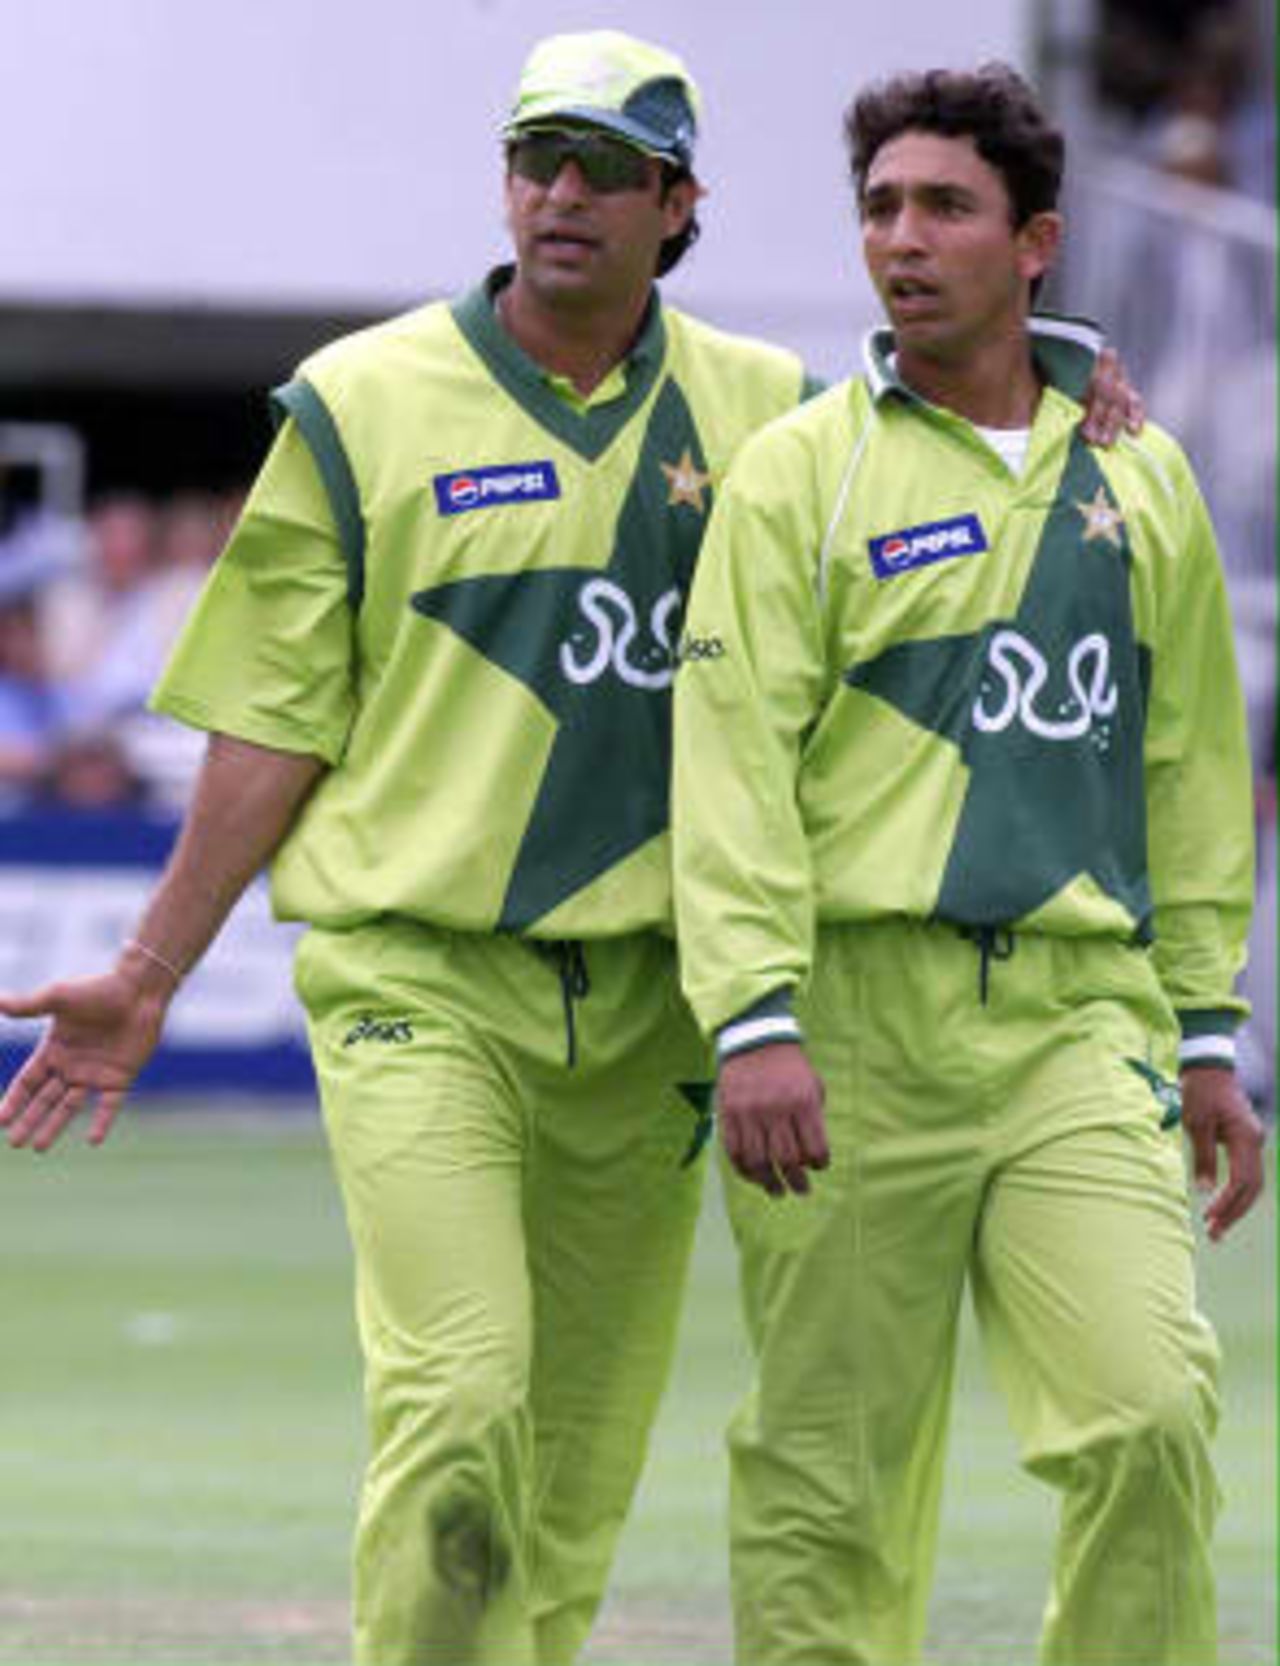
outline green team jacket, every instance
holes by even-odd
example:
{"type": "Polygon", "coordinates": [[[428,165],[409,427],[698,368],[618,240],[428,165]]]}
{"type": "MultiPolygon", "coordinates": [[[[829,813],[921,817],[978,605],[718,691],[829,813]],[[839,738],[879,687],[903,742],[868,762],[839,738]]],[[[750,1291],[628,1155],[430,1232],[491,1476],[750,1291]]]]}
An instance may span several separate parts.
{"type": "Polygon", "coordinates": [[[436,303],[335,343],[310,358],[278,399],[287,420],[152,702],[192,725],[324,759],[330,766],[273,863],[273,901],[280,916],[344,928],[390,913],[457,929],[585,938],[670,926],[669,838],[670,703],[679,620],[716,487],[743,438],[800,401],[807,384],[794,354],[716,331],[654,300],[633,352],[587,405],[566,398],[497,326],[491,301],[502,273],[454,304],[436,303]]]}
{"type": "Polygon", "coordinates": [[[1183,1062],[1229,1060],[1253,875],[1250,764],[1226,598],[1210,522],[1182,450],[1155,426],[1105,452],[1080,440],[1080,406],[1053,386],[1042,395],[1024,471],[1016,478],[967,421],[919,401],[893,377],[887,331],[869,340],[866,372],[771,425],[743,449],[722,492],[689,605],[676,694],[675,837],[677,914],[687,992],[704,1027],[721,1031],[721,1052],[797,1033],[788,994],[809,972],[816,924],[902,917],[1051,934],[1150,940],[1162,983],[1183,1024],[1183,1062]]]}

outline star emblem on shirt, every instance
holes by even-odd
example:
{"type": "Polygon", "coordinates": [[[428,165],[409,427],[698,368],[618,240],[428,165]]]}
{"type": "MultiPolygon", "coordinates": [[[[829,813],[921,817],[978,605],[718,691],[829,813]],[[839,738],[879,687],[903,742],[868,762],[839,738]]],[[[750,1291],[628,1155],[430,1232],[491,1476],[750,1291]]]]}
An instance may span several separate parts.
{"type": "Polygon", "coordinates": [[[710,473],[699,470],[691,454],[690,448],[686,446],[678,461],[674,464],[661,462],[660,467],[668,482],[669,490],[667,501],[668,507],[683,504],[691,506],[700,514],[704,514],[706,508],[703,498],[704,491],[709,487],[711,478],[710,473]]]}
{"type": "Polygon", "coordinates": [[[1076,500],[1074,506],[1084,519],[1084,541],[1104,540],[1117,549],[1124,549],[1124,520],[1122,512],[1108,497],[1104,485],[1099,485],[1092,499],[1087,501],[1076,500]]]}

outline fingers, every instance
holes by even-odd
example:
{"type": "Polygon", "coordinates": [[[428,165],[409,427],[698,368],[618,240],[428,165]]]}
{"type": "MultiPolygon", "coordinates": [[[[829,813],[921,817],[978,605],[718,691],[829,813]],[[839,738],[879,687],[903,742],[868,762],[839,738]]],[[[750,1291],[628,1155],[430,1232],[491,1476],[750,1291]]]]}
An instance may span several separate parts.
{"type": "Polygon", "coordinates": [[[1204,1217],[1208,1238],[1216,1244],[1248,1212],[1260,1194],[1261,1186],[1254,1186],[1242,1179],[1233,1179],[1228,1181],[1213,1198],[1205,1211],[1204,1217]]]}
{"type": "Polygon", "coordinates": [[[1139,434],[1147,422],[1144,400],[1130,382],[1120,357],[1113,348],[1105,347],[1098,354],[1091,380],[1085,396],[1085,411],[1081,424],[1081,433],[1088,443],[1108,447],[1116,443],[1122,433],[1139,434]]]}
{"type": "Polygon", "coordinates": [[[107,1138],[126,1096],[122,1092],[102,1092],[98,1097],[98,1102],[91,1120],[87,1138],[91,1145],[100,1145],[107,1138]]]}
{"type": "Polygon", "coordinates": [[[56,1072],[46,1071],[39,1083],[28,1091],[24,1107],[11,1125],[9,1144],[17,1149],[29,1145],[37,1151],[43,1151],[56,1139],[83,1099],[84,1091],[66,1083],[56,1072]]]}
{"type": "Polygon", "coordinates": [[[1191,1148],[1194,1185],[1201,1191],[1211,1191],[1217,1183],[1217,1141],[1215,1124],[1207,1118],[1195,1114],[1188,1106],[1185,1111],[1186,1129],[1191,1148]]]}
{"type": "Polygon", "coordinates": [[[729,1111],[721,1116],[725,1151],[736,1172],[774,1197],[807,1194],[811,1189],[809,1170],[826,1169],[831,1159],[820,1107],[800,1113],[779,1114],[768,1120],[729,1111]]]}
{"type": "MultiPolygon", "coordinates": [[[[16,1128],[24,1123],[33,1105],[44,1094],[43,1105],[67,1084],[46,1038],[35,1050],[11,1081],[0,1104],[0,1127],[16,1128]]],[[[10,1139],[13,1144],[24,1143],[16,1139],[10,1139]]]]}
{"type": "Polygon", "coordinates": [[[820,1082],[819,1095],[815,1105],[805,1107],[798,1117],[797,1122],[801,1159],[809,1169],[825,1170],[830,1165],[830,1152],[823,1112],[823,1100],[820,1082]]]}
{"type": "Polygon", "coordinates": [[[89,1143],[98,1145],[107,1137],[126,1095],[124,1089],[98,1090],[90,1083],[68,1081],[65,1071],[39,1048],[14,1079],[0,1105],[0,1126],[9,1128],[8,1143],[15,1148],[28,1148],[36,1152],[46,1152],[91,1099],[96,1098],[96,1106],[88,1132],[89,1143]]]}
{"type": "Polygon", "coordinates": [[[792,1123],[788,1122],[775,1129],[770,1140],[770,1155],[774,1174],[779,1182],[779,1192],[774,1195],[787,1191],[797,1195],[805,1195],[810,1189],[810,1184],[796,1131],[792,1123]]]}
{"type": "MultiPolygon", "coordinates": [[[[24,1109],[12,1122],[8,1143],[15,1148],[28,1148],[38,1154],[50,1149],[93,1096],[93,1089],[82,1085],[67,1084],[51,1076],[29,1099],[24,1109]]],[[[99,1146],[107,1138],[125,1097],[124,1091],[99,1093],[87,1135],[88,1143],[99,1146]]]]}
{"type": "Polygon", "coordinates": [[[58,1139],[67,1125],[79,1112],[88,1096],[88,1090],[80,1087],[68,1087],[42,1121],[31,1143],[31,1148],[38,1153],[46,1152],[58,1139]]]}
{"type": "Polygon", "coordinates": [[[1243,1119],[1227,1133],[1228,1179],[1206,1207],[1204,1216],[1209,1239],[1217,1243],[1253,1206],[1264,1190],[1264,1171],[1263,1156],[1264,1134],[1260,1123],[1250,1113],[1247,1123],[1243,1119]]]}
{"type": "Polygon", "coordinates": [[[1088,444],[1106,448],[1114,444],[1120,432],[1120,417],[1112,410],[1095,409],[1090,411],[1081,421],[1081,434],[1088,444]]]}
{"type": "Polygon", "coordinates": [[[724,1145],[728,1157],[736,1172],[747,1181],[760,1186],[772,1196],[780,1196],[784,1188],[767,1153],[764,1129],[755,1118],[726,1111],[722,1119],[724,1145]]]}
{"type": "Polygon", "coordinates": [[[1085,398],[1085,411],[1081,424],[1082,434],[1088,443],[1106,447],[1114,443],[1120,433],[1125,412],[1120,391],[1123,386],[1118,357],[1113,348],[1106,347],[1099,352],[1085,398]]]}
{"type": "Polygon", "coordinates": [[[1211,1242],[1217,1242],[1251,1209],[1263,1190],[1265,1130],[1229,1069],[1203,1067],[1183,1072],[1182,1094],[1186,1127],[1191,1146],[1194,1183],[1199,1190],[1212,1193],[1204,1209],[1205,1226],[1211,1242]],[[1227,1175],[1217,1190],[1218,1148],[1225,1150],[1227,1175]]]}

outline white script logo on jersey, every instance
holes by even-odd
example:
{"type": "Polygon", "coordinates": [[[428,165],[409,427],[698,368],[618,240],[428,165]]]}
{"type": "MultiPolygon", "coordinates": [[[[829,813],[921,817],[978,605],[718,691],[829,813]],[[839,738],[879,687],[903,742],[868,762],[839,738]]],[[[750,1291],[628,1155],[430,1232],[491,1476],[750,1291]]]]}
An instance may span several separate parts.
{"type": "Polygon", "coordinates": [[[971,715],[976,728],[985,733],[1001,733],[1017,720],[1031,733],[1052,743],[1078,739],[1095,728],[1095,718],[1108,718],[1117,710],[1117,688],[1110,675],[1111,645],[1104,634],[1093,632],[1076,641],[1066,659],[1066,679],[1070,692],[1049,715],[1036,706],[1049,678],[1049,664],[1040,650],[1018,631],[1006,628],[996,631],[990,641],[981,687],[971,715]]]}
{"type": "Polygon", "coordinates": [[[616,584],[605,578],[593,578],[583,585],[577,600],[584,621],[560,647],[560,666],[568,680],[579,685],[594,683],[611,668],[622,682],[639,689],[660,690],[670,687],[674,674],[674,629],[677,625],[683,597],[676,587],[667,590],[652,607],[649,618],[649,642],[633,655],[633,646],[639,630],[633,599],[616,584]]]}

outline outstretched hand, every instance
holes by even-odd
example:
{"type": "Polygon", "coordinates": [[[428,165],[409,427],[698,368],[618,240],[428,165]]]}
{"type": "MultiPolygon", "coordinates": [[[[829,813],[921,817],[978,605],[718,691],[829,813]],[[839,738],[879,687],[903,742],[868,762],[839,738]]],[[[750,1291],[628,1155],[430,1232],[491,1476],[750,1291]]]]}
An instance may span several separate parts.
{"type": "Polygon", "coordinates": [[[107,1137],[129,1087],[156,1047],[172,993],[119,967],[105,975],[51,984],[27,996],[0,996],[0,1014],[14,1019],[47,1018],[52,1021],[30,1057],[11,1082],[0,1104],[0,1126],[9,1127],[9,1144],[42,1152],[52,1145],[75,1116],[90,1103],[94,1105],[88,1133],[90,1143],[99,1144],[107,1137]]]}

